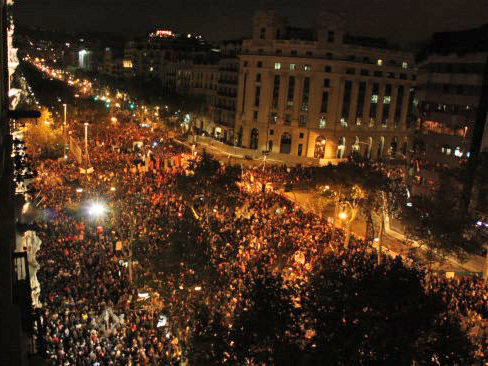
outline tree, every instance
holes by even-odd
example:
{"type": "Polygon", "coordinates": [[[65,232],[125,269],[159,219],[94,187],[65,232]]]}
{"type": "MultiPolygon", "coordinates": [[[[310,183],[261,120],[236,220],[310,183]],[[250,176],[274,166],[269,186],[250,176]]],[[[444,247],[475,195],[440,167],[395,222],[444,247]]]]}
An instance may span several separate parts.
{"type": "Polygon", "coordinates": [[[468,364],[472,359],[472,347],[465,334],[461,333],[459,320],[447,313],[447,306],[437,295],[426,293],[423,286],[423,275],[415,269],[406,267],[399,259],[392,262],[375,265],[375,259],[362,253],[345,253],[341,255],[327,255],[319,265],[304,293],[303,303],[307,329],[312,328],[315,334],[305,349],[308,364],[358,365],[375,364],[430,364],[433,359],[450,361],[439,364],[468,364]]]}
{"type": "Polygon", "coordinates": [[[334,219],[334,226],[333,230],[335,231],[335,222],[338,216],[346,222],[346,233],[344,242],[344,246],[347,247],[349,243],[351,228],[352,224],[361,212],[372,225],[372,216],[375,214],[380,217],[380,233],[382,232],[385,218],[393,209],[392,202],[398,194],[397,184],[399,184],[368,164],[364,163],[360,165],[348,163],[344,163],[336,166],[328,166],[318,171],[317,178],[320,182],[318,188],[322,193],[322,198],[334,204],[335,208],[334,219]]]}
{"type": "Polygon", "coordinates": [[[443,262],[448,256],[455,256],[463,262],[470,254],[480,254],[482,243],[474,234],[474,218],[464,211],[460,195],[453,183],[446,177],[438,189],[432,195],[411,197],[411,202],[403,207],[402,218],[408,240],[418,245],[417,255],[428,263],[430,269],[435,261],[443,262]]]}
{"type": "Polygon", "coordinates": [[[26,122],[24,129],[24,133],[26,144],[32,155],[33,156],[41,158],[47,158],[54,159],[63,156],[63,137],[61,128],[55,128],[51,114],[47,108],[42,107],[41,112],[41,116],[39,119],[26,122]]]}
{"type": "Polygon", "coordinates": [[[208,189],[211,188],[213,193],[211,196],[218,197],[226,194],[228,206],[231,204],[233,193],[237,193],[237,188],[236,183],[239,179],[240,175],[240,169],[236,166],[222,166],[219,161],[214,159],[208,154],[204,152],[202,158],[199,162],[191,162],[190,171],[194,172],[188,175],[182,174],[176,177],[176,181],[178,190],[192,207],[197,203],[194,199],[205,195],[206,200],[203,203],[204,207],[207,209],[213,206],[213,202],[207,199],[209,195],[206,194],[208,189]]]}
{"type": "Polygon", "coordinates": [[[298,310],[293,306],[291,290],[284,287],[281,279],[258,267],[255,272],[244,282],[242,297],[234,312],[230,334],[231,350],[231,360],[235,363],[241,365],[247,364],[258,365],[275,365],[292,364],[298,361],[301,355],[298,342],[299,328],[298,310]]]}

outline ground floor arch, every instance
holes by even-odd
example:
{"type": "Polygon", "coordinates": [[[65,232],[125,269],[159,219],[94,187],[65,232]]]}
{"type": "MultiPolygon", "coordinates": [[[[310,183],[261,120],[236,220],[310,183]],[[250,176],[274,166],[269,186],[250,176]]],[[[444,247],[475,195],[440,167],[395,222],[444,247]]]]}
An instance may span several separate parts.
{"type": "Polygon", "coordinates": [[[321,136],[318,136],[315,141],[314,152],[314,158],[319,159],[324,159],[325,157],[326,141],[325,137],[321,136]]]}

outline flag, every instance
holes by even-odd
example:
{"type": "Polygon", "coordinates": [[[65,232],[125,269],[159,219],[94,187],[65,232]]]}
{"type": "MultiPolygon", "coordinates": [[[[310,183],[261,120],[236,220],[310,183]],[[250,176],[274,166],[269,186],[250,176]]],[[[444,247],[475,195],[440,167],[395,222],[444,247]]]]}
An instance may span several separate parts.
{"type": "Polygon", "coordinates": [[[83,163],[82,162],[82,151],[78,144],[74,138],[70,136],[70,142],[69,147],[70,145],[70,151],[74,156],[74,157],[79,164],[83,163]]]}

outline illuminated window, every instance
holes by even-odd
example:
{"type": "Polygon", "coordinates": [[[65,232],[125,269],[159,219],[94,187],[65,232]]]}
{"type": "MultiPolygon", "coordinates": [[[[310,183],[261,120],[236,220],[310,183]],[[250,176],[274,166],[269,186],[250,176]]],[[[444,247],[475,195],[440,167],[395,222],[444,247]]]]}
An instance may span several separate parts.
{"type": "Polygon", "coordinates": [[[274,66],[275,70],[280,70],[281,68],[281,63],[275,63],[274,66]]]}
{"type": "Polygon", "coordinates": [[[408,63],[404,61],[403,63],[402,61],[402,67],[403,69],[407,69],[408,67],[408,63]]]}
{"type": "Polygon", "coordinates": [[[387,95],[388,96],[384,96],[384,102],[382,103],[386,104],[389,104],[391,100],[391,96],[387,95]]]}
{"type": "Polygon", "coordinates": [[[383,60],[382,59],[378,59],[377,61],[377,65],[380,66],[382,66],[383,62],[383,60]]]}
{"type": "Polygon", "coordinates": [[[319,120],[319,129],[324,129],[326,126],[326,118],[325,116],[321,116],[319,120]]]}
{"type": "Polygon", "coordinates": [[[374,95],[374,93],[371,97],[371,103],[376,103],[374,104],[378,103],[378,95],[374,95]]]}
{"type": "Polygon", "coordinates": [[[290,64],[290,70],[295,70],[296,66],[296,64],[290,64]]]}
{"type": "Polygon", "coordinates": [[[312,67],[311,65],[305,65],[304,67],[304,71],[311,71],[312,67]]]}

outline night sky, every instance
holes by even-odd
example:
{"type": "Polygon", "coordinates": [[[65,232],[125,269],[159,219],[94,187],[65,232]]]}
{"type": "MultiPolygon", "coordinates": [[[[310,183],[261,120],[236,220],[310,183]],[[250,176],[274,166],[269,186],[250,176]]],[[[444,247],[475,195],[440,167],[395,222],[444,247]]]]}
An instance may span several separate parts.
{"type": "MultiPolygon", "coordinates": [[[[291,25],[300,26],[314,26],[318,0],[271,1],[247,0],[243,1],[227,0],[175,0],[171,1],[153,0],[16,0],[16,22],[25,25],[33,25],[59,29],[64,31],[105,31],[121,33],[128,35],[142,34],[154,27],[169,28],[177,31],[201,33],[204,38],[213,41],[249,36],[251,27],[251,17],[254,11],[267,5],[272,5],[278,13],[288,17],[291,25]]],[[[342,12],[346,15],[348,31],[354,34],[389,38],[395,40],[418,40],[427,38],[432,32],[463,29],[478,26],[487,21],[488,7],[488,0],[330,0],[325,2],[330,9],[342,12]]]]}

